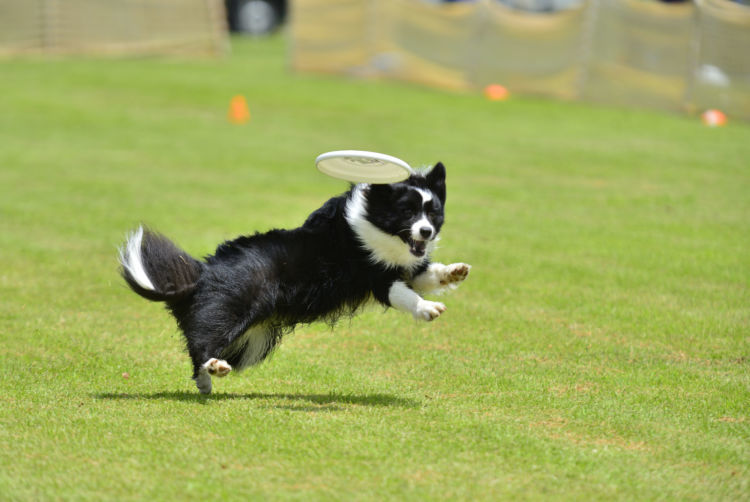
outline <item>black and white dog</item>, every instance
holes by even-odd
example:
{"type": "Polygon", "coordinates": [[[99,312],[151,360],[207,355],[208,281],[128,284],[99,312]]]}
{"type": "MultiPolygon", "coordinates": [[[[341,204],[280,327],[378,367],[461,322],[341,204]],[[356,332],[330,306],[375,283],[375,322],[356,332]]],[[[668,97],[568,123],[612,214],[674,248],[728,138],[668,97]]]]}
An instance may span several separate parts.
{"type": "Polygon", "coordinates": [[[283,334],[292,330],[297,324],[323,320],[333,325],[342,315],[352,316],[369,298],[409,313],[419,320],[432,321],[447,309],[443,304],[423,299],[420,294],[455,286],[467,277],[471,266],[463,263],[447,265],[430,262],[430,253],[434,248],[443,222],[446,197],[445,167],[440,162],[430,170],[414,174],[403,182],[387,185],[356,184],[343,195],[332,198],[310,215],[301,227],[290,230],[273,230],[225,242],[203,261],[195,260],[162,235],[140,227],[131,235],[120,251],[121,274],[134,291],[149,300],[165,302],[184,334],[194,370],[193,377],[201,393],[208,394],[212,388],[211,374],[220,377],[263,361],[279,343],[283,334]]]}

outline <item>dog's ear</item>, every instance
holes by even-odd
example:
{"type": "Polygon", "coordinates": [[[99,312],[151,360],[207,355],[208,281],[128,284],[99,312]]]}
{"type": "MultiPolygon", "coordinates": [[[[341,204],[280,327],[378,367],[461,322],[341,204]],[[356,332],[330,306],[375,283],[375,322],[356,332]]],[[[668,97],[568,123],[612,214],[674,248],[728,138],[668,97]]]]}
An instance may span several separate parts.
{"type": "Polygon", "coordinates": [[[439,161],[429,172],[426,176],[427,183],[431,190],[436,193],[443,204],[445,204],[446,198],[446,173],[445,166],[439,161]]]}

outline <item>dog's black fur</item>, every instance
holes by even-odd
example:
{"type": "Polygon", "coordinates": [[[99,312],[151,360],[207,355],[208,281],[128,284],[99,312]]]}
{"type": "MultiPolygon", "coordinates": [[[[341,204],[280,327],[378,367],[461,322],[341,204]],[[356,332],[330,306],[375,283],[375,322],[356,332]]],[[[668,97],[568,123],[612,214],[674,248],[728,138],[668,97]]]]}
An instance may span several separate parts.
{"type": "Polygon", "coordinates": [[[368,299],[373,298],[385,306],[390,306],[389,292],[395,281],[409,281],[427,270],[430,263],[424,240],[414,240],[408,229],[418,216],[429,222],[434,229],[430,241],[436,237],[443,223],[446,195],[444,166],[438,163],[430,172],[413,175],[405,182],[389,185],[352,186],[348,192],[331,199],[310,215],[301,227],[290,230],[273,230],[225,242],[203,262],[194,259],[162,235],[145,229],[140,242],[140,257],[132,258],[138,248],[121,250],[122,275],[134,292],[150,300],[165,302],[184,334],[197,382],[208,360],[215,358],[224,360],[235,369],[258,363],[267,357],[279,343],[283,334],[294,329],[297,324],[322,320],[332,325],[342,316],[352,316],[368,299]],[[347,217],[347,204],[351,203],[355,190],[361,190],[367,204],[366,219],[387,236],[398,236],[413,258],[407,265],[391,263],[378,258],[378,250],[369,248],[356,233],[347,217]],[[127,263],[138,259],[153,288],[145,287],[127,263]],[[422,197],[416,187],[435,196],[422,207],[422,197]],[[242,336],[252,328],[257,329],[252,336],[242,336]]]}

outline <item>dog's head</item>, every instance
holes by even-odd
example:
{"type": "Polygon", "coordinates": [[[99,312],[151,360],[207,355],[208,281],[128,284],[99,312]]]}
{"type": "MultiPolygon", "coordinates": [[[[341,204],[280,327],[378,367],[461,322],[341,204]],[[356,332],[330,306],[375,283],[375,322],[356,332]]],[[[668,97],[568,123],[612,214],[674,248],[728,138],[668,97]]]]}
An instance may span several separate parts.
{"type": "Polygon", "coordinates": [[[359,185],[354,188],[347,210],[347,219],[355,232],[371,253],[373,260],[392,266],[400,266],[411,267],[419,264],[427,257],[434,247],[444,220],[444,208],[446,200],[446,171],[441,162],[428,171],[416,173],[403,182],[386,185],[359,185]]]}

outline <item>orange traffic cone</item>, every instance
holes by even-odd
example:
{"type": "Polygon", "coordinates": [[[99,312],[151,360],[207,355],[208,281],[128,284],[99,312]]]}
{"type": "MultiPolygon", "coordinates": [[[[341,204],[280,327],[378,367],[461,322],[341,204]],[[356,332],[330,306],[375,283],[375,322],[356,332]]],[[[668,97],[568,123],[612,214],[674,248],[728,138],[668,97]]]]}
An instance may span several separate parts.
{"type": "Polygon", "coordinates": [[[719,127],[723,126],[727,124],[727,118],[725,114],[721,111],[716,109],[708,109],[700,116],[704,124],[710,127],[719,127]]]}
{"type": "Polygon", "coordinates": [[[250,120],[250,112],[245,97],[241,95],[236,95],[231,100],[227,116],[229,121],[234,124],[244,124],[250,120]]]}
{"type": "Polygon", "coordinates": [[[506,100],[509,96],[509,91],[504,86],[497,84],[489,84],[484,89],[484,93],[485,97],[489,100],[495,101],[499,101],[506,100]]]}

